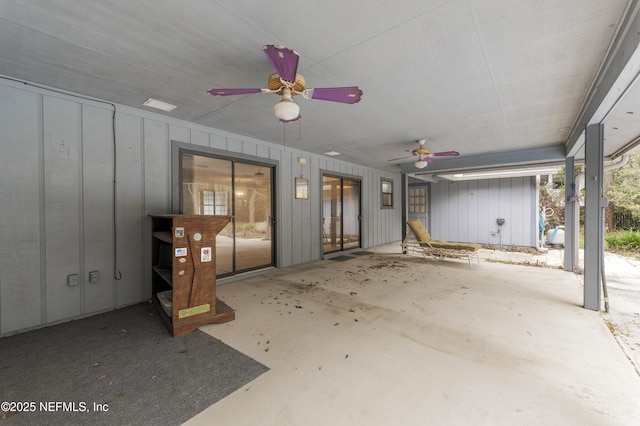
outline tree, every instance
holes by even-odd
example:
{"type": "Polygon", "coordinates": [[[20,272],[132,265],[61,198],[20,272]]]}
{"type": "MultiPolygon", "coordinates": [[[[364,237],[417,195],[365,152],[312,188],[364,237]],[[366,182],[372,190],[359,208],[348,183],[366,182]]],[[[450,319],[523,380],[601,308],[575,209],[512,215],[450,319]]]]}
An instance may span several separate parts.
{"type": "Polygon", "coordinates": [[[635,219],[640,220],[640,151],[630,155],[627,164],[613,172],[613,180],[607,195],[609,199],[617,208],[621,208],[631,213],[635,219]]]}

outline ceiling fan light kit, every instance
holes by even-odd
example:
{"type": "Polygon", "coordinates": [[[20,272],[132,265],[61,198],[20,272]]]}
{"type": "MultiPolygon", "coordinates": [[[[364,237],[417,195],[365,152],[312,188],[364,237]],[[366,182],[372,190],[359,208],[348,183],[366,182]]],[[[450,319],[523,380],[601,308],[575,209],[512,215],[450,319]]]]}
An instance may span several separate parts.
{"type": "Polygon", "coordinates": [[[259,93],[273,93],[283,97],[274,107],[274,113],[281,122],[286,123],[298,120],[300,116],[300,107],[293,101],[292,96],[299,95],[306,99],[317,99],[341,103],[354,104],[360,101],[363,93],[358,86],[330,88],[306,88],[306,83],[304,77],[297,73],[299,54],[293,50],[280,45],[264,45],[263,50],[271,63],[275,71],[268,78],[267,88],[210,89],[208,93],[215,96],[223,96],[259,93]]]}
{"type": "Polygon", "coordinates": [[[424,158],[419,158],[419,160],[414,163],[415,167],[419,169],[423,169],[423,168],[427,167],[428,163],[424,158]]]}
{"type": "Polygon", "coordinates": [[[284,88],[281,101],[280,101],[274,105],[274,112],[276,116],[280,121],[284,122],[288,122],[297,120],[300,116],[300,109],[299,105],[295,103],[292,99],[291,92],[289,88],[284,88]]]}

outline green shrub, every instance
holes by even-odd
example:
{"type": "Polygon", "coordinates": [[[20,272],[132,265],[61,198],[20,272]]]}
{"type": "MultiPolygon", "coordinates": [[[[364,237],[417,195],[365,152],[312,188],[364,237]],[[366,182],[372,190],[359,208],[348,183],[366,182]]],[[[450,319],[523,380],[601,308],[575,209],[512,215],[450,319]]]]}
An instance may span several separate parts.
{"type": "Polygon", "coordinates": [[[618,230],[620,231],[615,231],[605,236],[605,241],[609,249],[624,251],[633,251],[637,252],[640,251],[640,232],[631,230],[618,230]]]}
{"type": "Polygon", "coordinates": [[[253,223],[237,223],[236,226],[236,232],[251,232],[255,231],[255,224],[253,223]]]}

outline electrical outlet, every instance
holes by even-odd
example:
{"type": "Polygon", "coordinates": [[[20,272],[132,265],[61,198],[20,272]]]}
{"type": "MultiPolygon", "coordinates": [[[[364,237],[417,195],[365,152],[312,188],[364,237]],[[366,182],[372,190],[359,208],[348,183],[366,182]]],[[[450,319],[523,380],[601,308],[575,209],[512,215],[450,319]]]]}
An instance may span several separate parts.
{"type": "Polygon", "coordinates": [[[78,274],[71,274],[67,276],[67,284],[69,287],[73,287],[78,286],[78,274]]]}
{"type": "Polygon", "coordinates": [[[99,281],[99,272],[97,271],[92,271],[90,272],[89,273],[89,283],[98,283],[99,281]]]}

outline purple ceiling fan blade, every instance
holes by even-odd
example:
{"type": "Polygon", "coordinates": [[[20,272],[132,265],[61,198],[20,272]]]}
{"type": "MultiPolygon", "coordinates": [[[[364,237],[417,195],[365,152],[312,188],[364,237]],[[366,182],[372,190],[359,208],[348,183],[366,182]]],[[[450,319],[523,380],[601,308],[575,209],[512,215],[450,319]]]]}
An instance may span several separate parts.
{"type": "Polygon", "coordinates": [[[206,92],[211,93],[209,94],[216,96],[222,96],[237,95],[244,94],[261,93],[263,89],[257,88],[226,88],[224,89],[211,89],[206,92]]]}
{"type": "Polygon", "coordinates": [[[363,94],[362,90],[356,86],[350,87],[326,88],[318,88],[312,89],[311,99],[317,99],[329,101],[353,104],[357,103],[360,101],[363,94]]]}
{"type": "Polygon", "coordinates": [[[459,152],[455,151],[447,151],[443,152],[433,153],[433,156],[437,157],[448,156],[459,156],[460,154],[459,152]]]}
{"type": "Polygon", "coordinates": [[[298,53],[283,46],[275,45],[266,45],[262,48],[275,70],[282,79],[295,83],[299,57],[298,53]]]}

